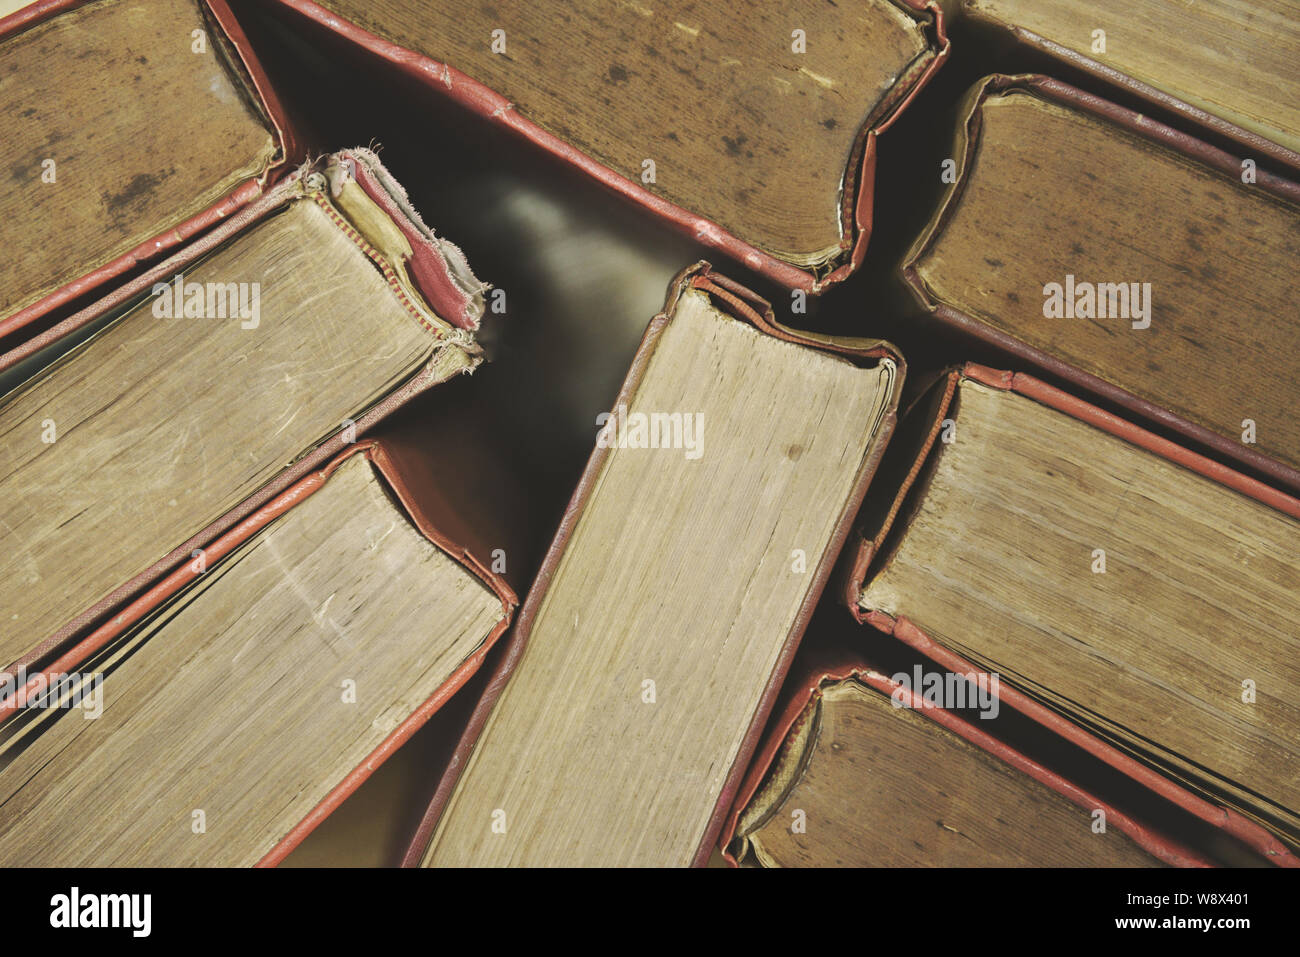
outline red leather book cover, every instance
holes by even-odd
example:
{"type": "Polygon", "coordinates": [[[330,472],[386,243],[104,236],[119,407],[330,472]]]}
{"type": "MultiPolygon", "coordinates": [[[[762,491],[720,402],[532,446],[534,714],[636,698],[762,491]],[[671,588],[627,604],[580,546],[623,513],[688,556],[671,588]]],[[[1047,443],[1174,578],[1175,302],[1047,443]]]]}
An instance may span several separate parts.
{"type": "MultiPolygon", "coordinates": [[[[231,216],[267,192],[282,175],[302,161],[304,153],[288,117],[225,0],[197,0],[210,25],[218,34],[211,41],[228,49],[232,80],[242,87],[271,127],[278,150],[274,159],[258,177],[247,180],[209,207],[172,225],[168,229],[61,286],[36,301],[0,315],[0,340],[14,335],[54,311],[97,291],[143,264],[154,261],[231,216]]],[[[0,19],[0,44],[8,39],[86,5],[95,0],[38,0],[0,19]]]]}
{"type": "MultiPolygon", "coordinates": [[[[988,677],[988,672],[944,645],[904,615],[896,616],[879,610],[865,611],[858,604],[875,556],[884,552],[887,536],[939,438],[942,426],[962,378],[1023,395],[1291,516],[1300,519],[1300,500],[1182,447],[1031,376],[969,364],[946,375],[931,391],[924,410],[925,420],[933,424],[924,434],[914,430],[905,451],[912,466],[904,473],[877,532],[858,531],[845,553],[843,599],[856,619],[890,635],[943,668],[953,672],[988,677]]],[[[1300,866],[1300,858],[1264,826],[1237,810],[1196,793],[1003,680],[998,691],[1001,702],[1115,768],[1154,793],[1241,841],[1275,864],[1289,867],[1300,866]]]]}

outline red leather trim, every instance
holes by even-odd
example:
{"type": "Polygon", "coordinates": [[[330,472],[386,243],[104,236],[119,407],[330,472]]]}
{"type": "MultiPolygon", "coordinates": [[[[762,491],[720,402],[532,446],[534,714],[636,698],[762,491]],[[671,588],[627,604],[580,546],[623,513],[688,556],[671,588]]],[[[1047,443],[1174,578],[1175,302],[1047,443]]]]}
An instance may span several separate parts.
{"type": "MultiPolygon", "coordinates": [[[[442,812],[496,702],[524,652],[535,619],[573,531],[595,485],[610,449],[596,446],[592,452],[524,604],[503,655],[473,713],[404,856],[403,867],[418,866],[442,812]]],[[[816,566],[812,583],[774,667],[696,851],[693,864],[698,867],[707,864],[750,760],[802,637],[896,423],[895,411],[902,384],[903,370],[900,364],[890,409],[880,427],[874,448],[860,467],[853,489],[840,514],[832,540],[816,566]]],[[[684,270],[673,280],[664,310],[650,321],[613,407],[629,404],[640,384],[662,332],[673,317],[678,299],[687,287],[697,288],[721,299],[737,317],[751,322],[760,330],[786,340],[863,359],[895,354],[890,346],[871,340],[866,348],[856,349],[804,336],[773,322],[769,304],[745,287],[712,271],[710,264],[702,261],[684,270]]]]}
{"type": "MultiPolygon", "coordinates": [[[[1037,49],[1073,67],[1133,94],[1157,106],[1179,115],[1193,123],[1231,140],[1254,152],[1265,156],[1300,172],[1300,154],[1257,134],[1244,129],[1224,119],[1157,89],[1100,62],[1069,49],[1030,31],[989,18],[985,21],[1005,30],[1020,44],[1037,49]]],[[[978,12],[964,11],[966,15],[978,20],[985,20],[978,12]]]]}
{"type": "MultiPolygon", "coordinates": [[[[1196,795],[1005,683],[999,683],[999,700],[1125,774],[1161,797],[1181,807],[1202,820],[1219,828],[1256,850],[1277,866],[1300,867],[1300,862],[1287,847],[1262,826],[1234,810],[1214,804],[1196,795]]],[[[905,617],[894,618],[882,612],[872,612],[866,620],[879,630],[892,635],[921,654],[950,671],[983,675],[988,673],[932,639],[921,629],[905,617]]]]}
{"type": "Polygon", "coordinates": [[[474,298],[452,280],[441,253],[418,230],[365,163],[352,161],[350,165],[357,182],[372,200],[388,213],[407,239],[412,249],[412,256],[406,261],[413,280],[421,289],[428,303],[439,316],[458,328],[472,330],[477,328],[479,322],[470,309],[474,298]]]}
{"type": "Polygon", "coordinates": [[[262,176],[263,186],[274,180],[281,170],[292,169],[306,158],[306,153],[287,111],[278,96],[240,24],[229,7],[228,0],[204,0],[214,20],[221,28],[242,64],[255,94],[274,129],[280,149],[280,157],[262,176]]]}
{"type": "MultiPolygon", "coordinates": [[[[451,698],[476,672],[499,637],[507,630],[517,603],[513,590],[478,557],[470,554],[441,535],[429,523],[395,471],[381,440],[358,441],[251,514],[204,549],[206,564],[215,564],[306,498],[320,489],[344,461],[356,454],[364,454],[386,479],[419,532],[485,583],[501,599],[503,617],[482,643],[427,700],[403,721],[260,860],[257,866],[273,866],[282,860],[451,698]]],[[[58,658],[43,674],[30,678],[26,689],[29,695],[48,685],[50,673],[67,673],[129,629],[200,576],[186,562],[133,601],[120,612],[58,658]]],[[[0,724],[17,712],[15,695],[0,706],[0,724]]]]}
{"type": "Polygon", "coordinates": [[[876,127],[875,133],[884,133],[924,87],[951,54],[951,43],[947,35],[945,10],[938,0],[902,0],[907,5],[919,12],[928,12],[932,17],[937,47],[936,55],[917,84],[913,86],[893,109],[888,117],[876,127]]]}
{"type": "Polygon", "coordinates": [[[937,0],[901,0],[917,11],[926,11],[932,16],[933,28],[938,49],[922,74],[903,98],[876,127],[865,131],[861,168],[858,176],[856,200],[853,204],[851,223],[846,209],[846,233],[853,238],[849,259],[812,286],[812,292],[819,292],[846,279],[859,268],[864,260],[872,229],[874,207],[875,175],[878,136],[886,131],[926,85],[951,55],[951,43],[947,34],[945,13],[937,0]]]}
{"type": "MultiPolygon", "coordinates": [[[[1085,810],[1101,809],[1105,812],[1107,824],[1115,826],[1146,851],[1165,863],[1178,867],[1209,867],[1213,865],[1194,851],[1144,826],[1125,814],[954,713],[929,703],[909,689],[904,689],[903,699],[909,707],[932,719],[946,729],[1055,791],[1085,810]]],[[[848,657],[843,661],[809,669],[787,690],[788,702],[751,767],[724,828],[720,845],[725,860],[734,866],[739,864],[727,849],[734,836],[739,817],[760,786],[777,754],[810,702],[822,695],[822,685],[854,678],[890,697],[901,687],[859,657],[848,657]]]]}
{"type": "Polygon", "coordinates": [[[382,439],[370,440],[369,458],[384,476],[395,495],[418,530],[450,556],[474,572],[497,596],[512,614],[519,601],[514,590],[502,576],[492,571],[482,554],[442,532],[437,525],[437,517],[424,508],[424,499],[420,489],[412,488],[390,444],[382,439]]]}
{"type": "MultiPolygon", "coordinates": [[[[280,158],[266,169],[260,179],[247,181],[208,208],[23,308],[0,319],[0,339],[9,336],[45,315],[170,250],[225,219],[261,195],[265,187],[289,165],[301,160],[301,149],[283,108],[240,27],[228,8],[227,0],[202,0],[242,62],[255,93],[274,129],[280,149],[280,158]]],[[[0,40],[83,4],[89,0],[39,0],[0,20],[0,40]]]]}
{"type": "Polygon", "coordinates": [[[0,38],[19,32],[60,13],[84,4],[88,0],[35,0],[0,19],[0,38]]]}
{"type": "MultiPolygon", "coordinates": [[[[509,100],[448,64],[441,63],[386,40],[333,13],[311,0],[274,0],[282,6],[386,60],[405,75],[416,78],[432,90],[508,130],[585,173],[606,188],[643,207],[701,245],[718,251],[782,286],[818,293],[847,277],[861,263],[870,232],[871,194],[869,175],[874,171],[874,130],[863,130],[866,140],[857,195],[845,197],[843,228],[848,235],[845,248],[852,247],[849,259],[821,280],[812,272],[765,253],[716,224],[650,192],[641,185],[612,170],[520,114],[509,100]]],[[[932,15],[939,50],[902,102],[890,112],[887,122],[925,85],[949,54],[944,12],[936,0],[897,0],[902,6],[932,15]]],[[[845,179],[849,183],[859,170],[849,169],[845,179]]]]}
{"type": "Polygon", "coordinates": [[[6,337],[59,307],[93,291],[137,266],[181,245],[187,240],[229,217],[262,194],[262,188],[254,179],[240,185],[235,191],[204,211],[115,259],[72,281],[34,303],[0,320],[0,337],[6,337]]]}
{"type": "MultiPolygon", "coordinates": [[[[320,445],[284,470],[253,495],[64,625],[8,667],[27,666],[49,654],[141,590],[160,580],[168,571],[188,560],[192,552],[244,519],[348,446],[342,432],[325,439],[320,445]]],[[[0,372],[116,308],[146,294],[153,284],[168,278],[271,213],[292,198],[301,170],[291,173],[263,197],[240,210],[236,215],[124,286],[119,287],[94,304],[0,357],[0,372]]],[[[378,422],[416,396],[441,381],[426,366],[356,419],[356,436],[361,437],[378,422]]]]}
{"type": "Polygon", "coordinates": [[[739,283],[713,271],[708,263],[700,263],[697,270],[688,282],[691,287],[709,293],[712,297],[725,303],[732,314],[749,322],[761,331],[783,341],[818,349],[856,360],[890,358],[900,370],[900,379],[905,371],[905,363],[902,356],[893,345],[883,340],[852,338],[835,338],[808,333],[793,329],[778,322],[769,303],[739,283]]]}
{"type": "Polygon", "coordinates": [[[867,538],[864,533],[855,532],[856,545],[853,549],[843,581],[842,598],[857,618],[858,600],[871,563],[875,558],[889,533],[908,495],[920,474],[942,429],[943,421],[955,393],[960,373],[953,371],[945,376],[944,391],[934,417],[920,448],[896,493],[889,510],[873,538],[867,538]]]}
{"type": "MultiPolygon", "coordinates": [[[[1164,426],[1289,488],[1300,489],[1300,472],[1228,437],[1191,422],[1112,383],[1077,368],[945,303],[933,301],[912,264],[924,250],[917,249],[902,270],[903,279],[918,301],[940,321],[1007,352],[1044,371],[1119,406],[1149,422],[1164,426]]],[[[1078,110],[1096,115],[1146,140],[1183,153],[1223,174],[1238,176],[1241,160],[1219,149],[1137,113],[1056,80],[1038,75],[994,75],[980,81],[979,103],[992,92],[1019,89],[1078,110]]],[[[1300,184],[1261,170],[1257,174],[1257,186],[1288,202],[1300,203],[1300,184]]],[[[938,227],[932,231],[926,247],[933,244],[965,185],[962,181],[943,202],[938,227]]],[[[979,102],[972,107],[972,132],[967,143],[967,164],[978,136],[979,102]]]]}
{"type": "Polygon", "coordinates": [[[1029,375],[995,370],[971,362],[962,368],[963,376],[993,387],[1014,391],[1103,430],[1300,520],[1300,500],[1294,497],[1161,437],[1029,375]]]}

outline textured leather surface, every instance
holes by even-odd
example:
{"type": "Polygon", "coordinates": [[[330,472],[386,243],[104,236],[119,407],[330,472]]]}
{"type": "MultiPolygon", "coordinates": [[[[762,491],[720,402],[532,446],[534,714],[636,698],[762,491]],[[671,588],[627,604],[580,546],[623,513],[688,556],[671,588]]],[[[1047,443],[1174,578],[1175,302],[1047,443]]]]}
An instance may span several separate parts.
{"type": "Polygon", "coordinates": [[[679,231],[784,286],[817,293],[849,276],[862,262],[870,233],[876,138],[911,101],[949,57],[945,12],[936,0],[897,0],[903,5],[931,18],[936,54],[893,109],[875,128],[862,130],[845,175],[845,188],[841,199],[845,254],[840,265],[821,277],[763,252],[712,222],[658,196],[603,165],[521,115],[506,98],[454,68],[394,44],[321,7],[312,0],[274,0],[278,4],[386,60],[390,65],[485,119],[498,124],[580,170],[614,192],[647,209],[679,231]]]}
{"type": "MultiPolygon", "coordinates": [[[[796,662],[796,673],[787,682],[776,720],[756,754],[721,834],[719,848],[729,864],[739,866],[729,849],[741,814],[755,795],[779,751],[804,714],[809,703],[820,697],[824,685],[853,678],[890,697],[901,687],[874,667],[865,657],[848,650],[819,648],[816,655],[803,656],[796,662]]],[[[1168,865],[1181,867],[1210,866],[1200,855],[1150,829],[954,713],[928,703],[908,689],[902,699],[910,707],[1087,810],[1104,809],[1108,826],[1118,828],[1144,849],[1168,865]]]]}
{"type": "MultiPolygon", "coordinates": [[[[904,265],[903,276],[917,300],[939,320],[1011,354],[1106,401],[1114,403],[1150,423],[1169,428],[1292,489],[1300,489],[1300,472],[1246,445],[1190,421],[1107,380],[1081,370],[945,303],[932,301],[913,264],[904,265]]],[[[1183,154],[1215,170],[1237,177],[1242,169],[1240,159],[1194,137],[1050,77],[1035,75],[1008,76],[996,75],[983,80],[977,95],[968,100],[970,110],[967,143],[976,142],[979,129],[979,104],[990,95],[1010,89],[1024,89],[1047,100],[1100,117],[1134,135],[1183,154]]],[[[1300,203],[1300,184],[1260,170],[1257,175],[1256,187],[1290,202],[1300,203]]],[[[930,242],[940,233],[956,204],[947,202],[924,231],[930,242]]]]}
{"type": "MultiPolygon", "coordinates": [[[[273,127],[280,150],[277,161],[267,169],[260,179],[247,181],[209,208],[143,243],[121,256],[72,281],[38,301],[6,317],[0,317],[0,339],[13,335],[52,311],[96,290],[140,265],[156,259],[230,217],[265,192],[267,188],[302,160],[303,150],[280,102],[271,88],[267,77],[225,0],[202,0],[242,63],[250,90],[273,127]]],[[[83,5],[89,0],[39,0],[6,17],[0,19],[0,40],[59,14],[83,5]]]]}

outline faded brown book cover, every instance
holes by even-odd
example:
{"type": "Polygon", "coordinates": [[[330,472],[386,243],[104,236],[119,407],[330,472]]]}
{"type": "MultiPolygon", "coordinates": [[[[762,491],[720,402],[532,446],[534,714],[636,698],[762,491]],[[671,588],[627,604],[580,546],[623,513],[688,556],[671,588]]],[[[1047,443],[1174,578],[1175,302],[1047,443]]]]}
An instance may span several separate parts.
{"type": "Polygon", "coordinates": [[[1019,42],[1144,98],[1211,131],[1236,141],[1244,156],[1265,157],[1300,170],[1300,17],[1292,0],[1225,0],[1175,4],[1162,0],[959,0],[960,16],[1004,30],[1019,42]]]}
{"type": "Polygon", "coordinates": [[[263,193],[277,173],[300,159],[296,143],[276,98],[224,0],[42,0],[0,19],[0,160],[8,183],[0,197],[0,240],[8,251],[8,266],[0,277],[0,338],[9,335],[208,228],[263,193]]]}
{"type": "Polygon", "coordinates": [[[903,261],[903,275],[916,299],[939,319],[1023,357],[1048,371],[1294,488],[1300,486],[1300,424],[1292,411],[1300,401],[1300,325],[1293,320],[1300,295],[1300,186],[1083,91],[1043,76],[992,76],[975,85],[959,108],[950,182],[940,206],[903,261]]]}
{"type": "Polygon", "coordinates": [[[862,261],[871,221],[875,141],[947,57],[948,43],[941,6],[924,0],[853,0],[845,3],[741,4],[568,2],[443,4],[424,0],[278,0],[279,4],[381,56],[402,71],[579,168],[613,190],[646,207],[693,238],[788,286],[817,290],[844,277],[862,261]]]}
{"type": "Polygon", "coordinates": [[[893,672],[872,663],[858,648],[823,642],[801,652],[783,693],[783,701],[739,793],[720,844],[728,861],[739,866],[790,867],[1106,867],[1207,866],[1206,857],[1088,790],[1089,785],[1042,763],[1008,742],[997,684],[933,669],[893,672]]]}

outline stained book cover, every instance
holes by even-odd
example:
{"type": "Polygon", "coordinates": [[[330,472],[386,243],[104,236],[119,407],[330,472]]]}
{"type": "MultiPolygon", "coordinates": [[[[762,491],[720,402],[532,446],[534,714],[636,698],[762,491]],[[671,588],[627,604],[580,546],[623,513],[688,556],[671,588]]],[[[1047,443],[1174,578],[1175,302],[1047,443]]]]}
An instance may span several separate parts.
{"type": "MultiPolygon", "coordinates": [[[[1207,857],[1093,793],[1075,777],[1015,747],[997,697],[998,685],[934,669],[895,670],[873,662],[866,649],[822,641],[802,649],[782,694],[782,699],[725,825],[719,844],[728,863],[739,866],[976,867],[1203,867],[1207,857]]],[[[1049,749],[1056,755],[1070,747],[1058,741],[1049,749]]]]}
{"type": "Polygon", "coordinates": [[[1173,430],[1290,488],[1300,488],[1300,427],[1290,409],[1300,400],[1300,332],[1292,305],[1300,298],[1300,186],[1154,121],[1047,76],[995,76],[977,82],[960,104],[952,154],[955,174],[932,218],[903,260],[902,276],[917,302],[936,318],[1007,351],[1159,427],[1173,430]]]}
{"type": "Polygon", "coordinates": [[[41,0],[0,19],[0,50],[5,76],[0,88],[0,154],[9,177],[0,222],[0,242],[11,252],[0,286],[0,339],[18,336],[48,314],[92,294],[140,265],[158,258],[243,208],[303,158],[295,136],[252,50],[224,0],[41,0]]]}
{"type": "Polygon", "coordinates": [[[784,285],[818,291],[850,274],[862,261],[871,227],[877,140],[948,57],[949,45],[941,5],[923,0],[869,0],[845,5],[802,2],[776,9],[762,5],[566,3],[555,0],[506,8],[483,2],[449,6],[424,0],[387,0],[380,2],[276,0],[302,22],[336,33],[449,98],[560,158],[694,238],[784,285]]]}

